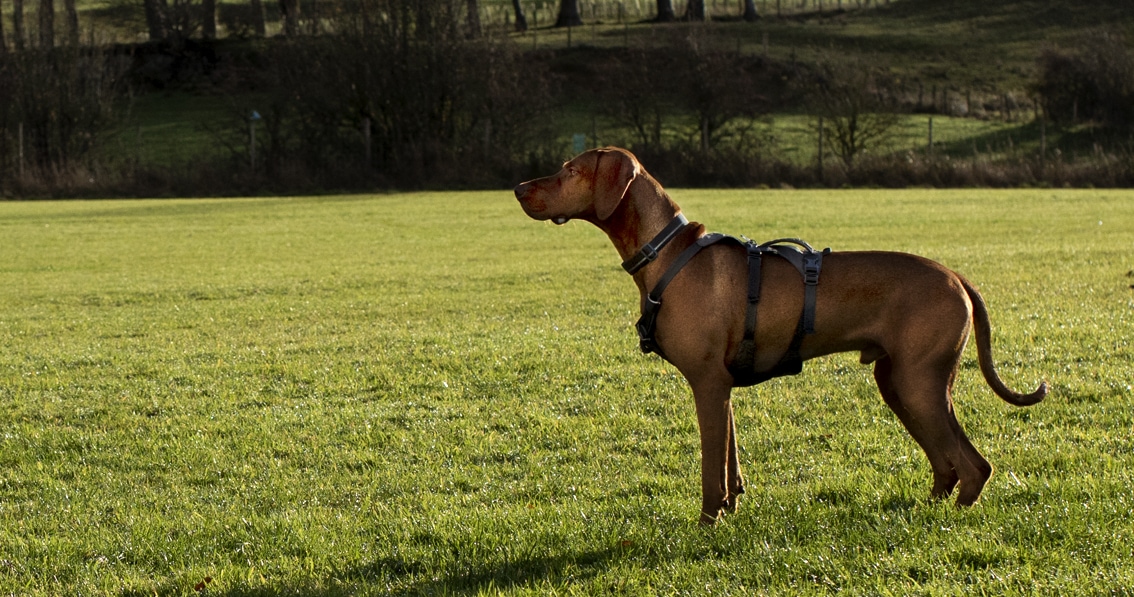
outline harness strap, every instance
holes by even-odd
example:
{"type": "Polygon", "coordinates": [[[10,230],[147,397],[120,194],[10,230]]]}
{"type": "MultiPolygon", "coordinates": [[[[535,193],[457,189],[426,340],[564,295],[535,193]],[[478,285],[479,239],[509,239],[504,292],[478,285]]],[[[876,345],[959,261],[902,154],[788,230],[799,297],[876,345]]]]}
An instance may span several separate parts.
{"type": "Polygon", "coordinates": [[[744,244],[746,249],[749,274],[744,336],[729,369],[734,378],[734,386],[741,387],[754,385],[776,377],[798,374],[803,370],[800,350],[804,337],[814,333],[817,289],[823,256],[831,250],[817,251],[805,242],[795,239],[779,239],[760,244],[717,233],[711,233],[701,237],[679,255],[644,299],[641,316],[636,324],[642,352],[664,355],[654,335],[665,289],[692,258],[704,248],[724,240],[744,244]],[[757,307],[762,287],[762,261],[764,253],[771,253],[783,258],[799,270],[804,282],[804,305],[789,347],[778,363],[768,371],[755,371],[757,307]],[[784,243],[799,245],[803,250],[788,246],[784,243]]]}
{"type": "Polygon", "coordinates": [[[742,341],[734,358],[734,365],[729,368],[735,379],[746,378],[745,371],[751,369],[756,357],[756,348],[755,335],[757,320],[757,305],[761,293],[763,253],[771,251],[749,241],[744,244],[747,252],[748,274],[748,281],[747,304],[744,333],[742,341]],[[735,366],[742,363],[748,365],[735,366]]]}
{"type": "Polygon", "coordinates": [[[628,273],[632,275],[656,259],[660,250],[676,237],[685,227],[688,223],[687,218],[679,212],[656,236],[640,248],[638,252],[623,262],[622,266],[628,273]]]}
{"type": "Polygon", "coordinates": [[[823,253],[813,252],[804,255],[803,261],[804,267],[805,299],[802,322],[804,335],[814,334],[816,296],[823,253]]]}
{"type": "Polygon", "coordinates": [[[640,349],[645,353],[653,352],[664,356],[654,336],[657,318],[661,305],[662,294],[668,285],[692,258],[704,248],[724,239],[724,235],[714,233],[703,236],[683,251],[674,261],[651,291],[647,295],[642,306],[642,314],[636,325],[640,340],[640,349]]]}

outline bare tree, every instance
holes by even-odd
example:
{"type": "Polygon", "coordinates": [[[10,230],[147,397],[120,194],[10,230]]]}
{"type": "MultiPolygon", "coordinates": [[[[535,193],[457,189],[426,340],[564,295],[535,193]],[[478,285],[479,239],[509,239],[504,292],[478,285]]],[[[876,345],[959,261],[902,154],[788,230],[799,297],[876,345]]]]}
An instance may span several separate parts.
{"type": "Polygon", "coordinates": [[[66,25],[67,43],[71,46],[78,46],[80,37],[78,15],[75,0],[64,0],[64,9],[66,21],[66,25]]]}
{"type": "Polygon", "coordinates": [[[52,0],[40,0],[38,9],[39,41],[39,46],[43,48],[50,48],[54,47],[54,5],[52,0]]]}
{"type": "Polygon", "coordinates": [[[12,15],[14,46],[17,51],[22,51],[25,46],[26,33],[24,26],[24,7],[23,0],[13,0],[13,11],[12,15]]]}
{"type": "Polygon", "coordinates": [[[822,65],[820,73],[809,94],[814,111],[822,118],[822,135],[829,141],[831,149],[842,161],[847,169],[852,168],[857,158],[887,141],[900,121],[899,116],[888,103],[886,97],[886,83],[882,71],[853,60],[840,63],[822,65]]]}
{"type": "Polygon", "coordinates": [[[761,18],[759,14],[754,0],[745,0],[744,7],[743,20],[747,22],[753,22],[758,20],[761,18]]]}
{"type": "Polygon", "coordinates": [[[663,148],[663,125],[672,110],[666,102],[671,95],[676,96],[680,86],[672,75],[672,61],[655,50],[653,54],[640,48],[631,48],[627,50],[630,59],[611,62],[607,80],[603,86],[604,100],[601,104],[608,117],[631,131],[637,151],[656,151],[663,148]]]}
{"type": "Polygon", "coordinates": [[[479,11],[479,4],[478,0],[466,0],[466,8],[467,12],[466,17],[467,33],[467,37],[471,39],[479,37],[481,32],[481,27],[479,11]]]}
{"type": "Polygon", "coordinates": [[[515,20],[514,27],[517,32],[523,32],[527,31],[528,27],[527,21],[525,16],[523,10],[520,0],[512,0],[512,2],[515,14],[515,20]]]}
{"type": "Polygon", "coordinates": [[[580,15],[579,8],[579,0],[560,0],[560,7],[558,17],[554,27],[562,27],[581,26],[583,22],[580,15]]]}
{"type": "Polygon", "coordinates": [[[254,30],[256,37],[266,37],[266,20],[264,4],[262,0],[250,0],[254,30]]]}
{"type": "Polygon", "coordinates": [[[691,21],[702,21],[706,20],[706,9],[705,0],[688,0],[686,7],[685,19],[691,21]]]}
{"type": "Polygon", "coordinates": [[[295,37],[298,33],[298,26],[300,14],[300,6],[298,0],[279,0],[279,6],[284,22],[284,34],[288,37],[295,37]]]}
{"type": "Polygon", "coordinates": [[[143,0],[143,6],[148,32],[148,37],[150,41],[156,41],[166,39],[168,29],[167,22],[167,14],[168,9],[165,0],[143,0]]]}
{"type": "Polygon", "coordinates": [[[216,39],[216,0],[202,0],[201,6],[202,18],[201,29],[202,37],[206,39],[216,39]]]}
{"type": "Polygon", "coordinates": [[[655,18],[655,22],[672,22],[676,20],[676,16],[673,3],[673,0],[657,0],[657,14],[655,18]]]}

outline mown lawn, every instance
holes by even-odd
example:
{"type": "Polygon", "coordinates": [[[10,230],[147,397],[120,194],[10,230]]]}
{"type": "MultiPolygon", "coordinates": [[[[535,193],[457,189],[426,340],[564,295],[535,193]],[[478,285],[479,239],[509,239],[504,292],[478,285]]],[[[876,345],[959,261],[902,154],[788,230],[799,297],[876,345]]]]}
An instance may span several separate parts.
{"type": "Polygon", "coordinates": [[[926,501],[931,475],[924,457],[874,391],[868,369],[845,354],[810,362],[803,375],[736,392],[743,463],[751,484],[738,512],[713,529],[699,529],[698,441],[691,397],[683,381],[661,360],[638,353],[633,329],[638,298],[604,235],[583,222],[556,227],[527,220],[507,191],[284,199],[0,203],[0,593],[27,595],[730,594],[807,595],[1129,594],[1134,585],[1132,325],[1134,302],[1134,192],[1109,190],[777,191],[672,191],[689,216],[716,230],[761,239],[794,235],[836,250],[879,248],[917,252],[942,261],[978,283],[993,313],[995,357],[1008,384],[1025,391],[1047,378],[1054,390],[1045,402],[1027,409],[1010,408],[984,387],[969,350],[956,393],[958,413],[972,440],[998,469],[981,502],[969,511],[926,501]]]}

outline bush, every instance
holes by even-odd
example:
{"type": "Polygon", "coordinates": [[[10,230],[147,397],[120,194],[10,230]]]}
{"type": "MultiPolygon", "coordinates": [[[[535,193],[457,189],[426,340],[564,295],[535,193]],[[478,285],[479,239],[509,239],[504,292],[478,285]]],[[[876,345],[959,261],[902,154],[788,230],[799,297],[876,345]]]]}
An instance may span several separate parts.
{"type": "Polygon", "coordinates": [[[264,49],[252,79],[236,82],[243,91],[252,86],[254,94],[243,93],[222,141],[233,150],[234,160],[247,162],[249,114],[259,112],[257,153],[262,172],[273,181],[287,176],[309,188],[353,186],[366,181],[405,188],[483,186],[495,185],[533,153],[538,154],[549,136],[540,128],[549,100],[547,78],[525,63],[509,41],[471,40],[456,34],[464,23],[443,2],[408,10],[381,11],[365,3],[353,20],[337,23],[338,34],[274,41],[264,49]]]}
{"type": "Polygon", "coordinates": [[[1067,51],[1052,47],[1044,50],[1038,60],[1039,74],[1032,90],[1039,96],[1046,115],[1055,122],[1067,124],[1083,121],[1094,121],[1100,124],[1125,128],[1134,128],[1134,57],[1124,37],[1116,32],[1102,32],[1083,41],[1076,51],[1067,51]]]}
{"type": "Polygon", "coordinates": [[[125,57],[85,47],[74,46],[45,51],[33,49],[0,54],[0,122],[0,181],[12,181],[21,170],[29,180],[19,180],[17,184],[30,183],[30,179],[56,177],[81,168],[85,158],[97,144],[100,134],[112,119],[117,100],[122,97],[128,62],[125,57]]]}

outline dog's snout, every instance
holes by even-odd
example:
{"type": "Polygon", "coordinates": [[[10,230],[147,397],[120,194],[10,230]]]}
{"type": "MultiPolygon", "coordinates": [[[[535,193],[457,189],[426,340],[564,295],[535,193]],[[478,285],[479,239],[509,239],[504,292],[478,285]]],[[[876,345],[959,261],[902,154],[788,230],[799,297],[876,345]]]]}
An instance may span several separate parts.
{"type": "Polygon", "coordinates": [[[522,200],[527,193],[530,187],[530,184],[526,182],[517,185],[514,189],[514,194],[518,200],[522,200]]]}

